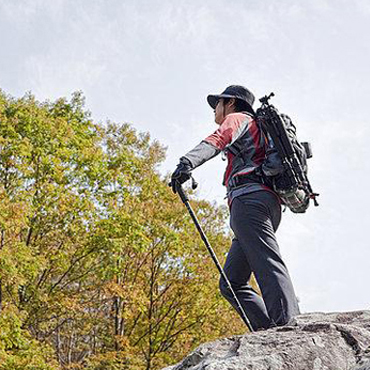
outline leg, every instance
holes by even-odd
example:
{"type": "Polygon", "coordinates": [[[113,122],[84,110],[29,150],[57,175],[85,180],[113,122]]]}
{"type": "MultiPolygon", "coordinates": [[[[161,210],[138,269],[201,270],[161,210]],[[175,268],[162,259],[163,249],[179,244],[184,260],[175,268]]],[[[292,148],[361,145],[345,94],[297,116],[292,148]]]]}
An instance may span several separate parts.
{"type": "MultiPolygon", "coordinates": [[[[268,316],[265,305],[262,299],[252,287],[248,284],[251,274],[251,270],[238,240],[234,239],[230,248],[224,268],[226,274],[236,295],[240,302],[254,330],[257,330],[261,328],[268,328],[270,324],[270,319],[268,316]]],[[[223,296],[231,303],[234,308],[238,311],[237,307],[230,291],[224,279],[221,276],[220,281],[220,290],[223,296]]]]}
{"type": "Polygon", "coordinates": [[[234,199],[231,209],[231,226],[238,240],[251,268],[255,275],[261,290],[266,309],[271,321],[271,325],[284,325],[294,316],[299,314],[298,304],[292,283],[287,269],[281,257],[278,244],[275,236],[275,232],[279,224],[281,215],[280,206],[277,199],[274,194],[266,191],[261,191],[241,196],[234,199]]]}

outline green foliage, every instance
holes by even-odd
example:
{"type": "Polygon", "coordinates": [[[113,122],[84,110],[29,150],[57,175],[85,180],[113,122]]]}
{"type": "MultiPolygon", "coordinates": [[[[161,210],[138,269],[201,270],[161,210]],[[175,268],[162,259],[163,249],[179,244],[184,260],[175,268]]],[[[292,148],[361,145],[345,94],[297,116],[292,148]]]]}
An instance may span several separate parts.
{"type": "MultiPolygon", "coordinates": [[[[37,102],[31,94],[16,100],[0,92],[0,361],[8,369],[55,369],[59,368],[98,370],[134,369],[158,369],[178,360],[201,342],[222,336],[244,332],[244,325],[218,292],[218,274],[181,202],[170,190],[157,171],[158,166],[164,158],[164,148],[147,134],[139,134],[129,125],[109,122],[103,126],[94,124],[89,113],[84,110],[84,99],[80,93],[74,94],[70,102],[62,98],[54,102],[37,102]]],[[[230,240],[224,231],[227,212],[204,201],[193,201],[193,205],[218,255],[223,257],[230,240]]]]}
{"type": "Polygon", "coordinates": [[[52,348],[46,344],[40,344],[37,340],[33,339],[29,332],[22,328],[22,319],[25,313],[20,313],[10,305],[3,309],[0,318],[0,370],[56,370],[58,367],[52,348]]]}

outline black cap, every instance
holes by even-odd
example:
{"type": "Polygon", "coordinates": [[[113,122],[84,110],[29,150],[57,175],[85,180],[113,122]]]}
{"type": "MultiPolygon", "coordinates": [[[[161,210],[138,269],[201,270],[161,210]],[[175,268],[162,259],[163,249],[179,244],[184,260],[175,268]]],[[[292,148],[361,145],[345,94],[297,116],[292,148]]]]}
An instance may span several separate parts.
{"type": "Polygon", "coordinates": [[[217,103],[220,98],[234,98],[239,99],[247,103],[248,109],[250,113],[254,114],[253,108],[252,108],[255,98],[253,94],[248,89],[243,86],[237,85],[232,85],[228,87],[220,94],[218,95],[209,95],[207,96],[207,100],[210,106],[211,106],[214,110],[217,104],[217,103]]]}

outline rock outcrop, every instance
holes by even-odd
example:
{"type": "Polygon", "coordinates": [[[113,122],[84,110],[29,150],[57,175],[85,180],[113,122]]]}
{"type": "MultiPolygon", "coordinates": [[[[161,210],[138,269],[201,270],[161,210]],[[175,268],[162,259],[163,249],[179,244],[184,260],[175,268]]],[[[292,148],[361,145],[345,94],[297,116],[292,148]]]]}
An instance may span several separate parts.
{"type": "Polygon", "coordinates": [[[356,311],[341,313],[313,313],[300,315],[293,319],[288,325],[254,333],[222,339],[201,345],[178,364],[163,370],[299,370],[370,370],[370,311],[356,311]]]}

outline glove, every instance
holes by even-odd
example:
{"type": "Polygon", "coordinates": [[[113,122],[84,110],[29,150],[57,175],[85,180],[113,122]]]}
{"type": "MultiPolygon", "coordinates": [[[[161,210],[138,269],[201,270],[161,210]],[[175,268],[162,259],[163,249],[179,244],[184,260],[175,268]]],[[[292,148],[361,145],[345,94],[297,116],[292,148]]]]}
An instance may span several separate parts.
{"type": "Polygon", "coordinates": [[[180,163],[178,164],[176,169],[171,176],[171,181],[169,184],[170,187],[172,187],[172,191],[176,194],[176,190],[177,184],[182,184],[191,178],[191,174],[192,166],[190,162],[187,158],[183,157],[181,158],[180,159],[180,163]]]}

